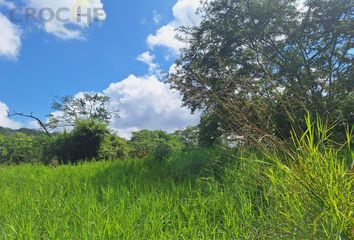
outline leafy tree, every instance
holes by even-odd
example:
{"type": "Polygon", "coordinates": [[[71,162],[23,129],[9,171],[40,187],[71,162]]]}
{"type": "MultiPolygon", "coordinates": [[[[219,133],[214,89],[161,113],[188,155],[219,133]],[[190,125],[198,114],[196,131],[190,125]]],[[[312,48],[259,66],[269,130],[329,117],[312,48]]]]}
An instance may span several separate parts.
{"type": "Polygon", "coordinates": [[[2,164],[5,160],[4,157],[5,153],[4,155],[5,149],[5,139],[1,134],[0,136],[0,161],[2,164]]]}
{"type": "Polygon", "coordinates": [[[0,163],[13,163],[17,164],[38,162],[40,159],[40,153],[34,144],[34,137],[32,137],[22,133],[17,133],[13,135],[9,135],[5,137],[0,137],[0,163]]]}
{"type": "Polygon", "coordinates": [[[129,157],[131,150],[131,148],[127,142],[127,141],[113,134],[110,134],[105,136],[102,143],[101,144],[99,152],[99,158],[101,159],[110,160],[125,159],[129,157]]]}
{"type": "Polygon", "coordinates": [[[63,164],[67,164],[71,162],[72,162],[72,150],[73,148],[71,139],[71,135],[66,130],[62,133],[60,133],[53,137],[53,139],[49,144],[48,149],[47,147],[48,152],[47,153],[49,157],[48,158],[47,163],[51,163],[53,160],[57,160],[59,162],[63,164]]]}
{"type": "Polygon", "coordinates": [[[146,157],[150,155],[154,155],[159,160],[163,160],[170,152],[175,151],[182,149],[183,145],[177,137],[160,130],[156,131],[143,130],[138,132],[134,132],[130,142],[132,147],[133,147],[132,154],[135,157],[142,158],[146,157]]]}
{"type": "Polygon", "coordinates": [[[161,163],[166,161],[173,153],[179,152],[184,148],[184,144],[177,138],[171,135],[169,139],[164,141],[160,141],[156,146],[153,152],[153,156],[155,160],[157,160],[161,163]]]}
{"type": "Polygon", "coordinates": [[[213,146],[220,143],[220,139],[222,135],[222,132],[220,128],[220,121],[221,123],[219,116],[213,112],[209,114],[205,114],[201,117],[201,121],[199,125],[199,145],[202,147],[208,147],[213,146]]]}
{"type": "Polygon", "coordinates": [[[200,131],[198,126],[193,126],[195,127],[189,127],[185,129],[181,130],[177,130],[174,134],[176,136],[180,139],[180,141],[184,144],[185,148],[191,149],[196,148],[199,146],[199,133],[200,131]]]}
{"type": "Polygon", "coordinates": [[[91,160],[99,158],[99,154],[102,143],[104,139],[109,133],[107,125],[99,121],[91,119],[86,120],[78,120],[73,130],[69,133],[65,131],[63,133],[56,135],[49,150],[53,151],[53,155],[58,158],[59,162],[64,164],[71,163],[76,163],[80,161],[91,160]]]}
{"type": "Polygon", "coordinates": [[[109,103],[110,99],[109,97],[95,93],[85,93],[81,96],[65,96],[58,100],[54,100],[52,107],[55,113],[49,115],[49,124],[52,128],[61,127],[71,127],[75,125],[79,120],[86,119],[90,119],[99,121],[103,123],[109,123],[112,117],[118,117],[118,110],[111,108],[109,103]]]}
{"type": "Polygon", "coordinates": [[[90,119],[88,120],[81,120],[77,122],[73,130],[70,134],[71,141],[72,145],[72,161],[76,162],[80,160],[91,160],[99,157],[99,152],[102,141],[103,142],[104,138],[109,132],[107,125],[97,120],[90,119]]]}
{"type": "Polygon", "coordinates": [[[218,124],[225,130],[237,135],[250,136],[251,140],[256,141],[266,135],[271,137],[275,133],[283,136],[290,132],[292,122],[300,123],[307,112],[326,116],[333,121],[339,119],[352,125],[354,120],[353,104],[354,84],[353,74],[354,34],[353,0],[315,0],[305,1],[306,8],[302,11],[296,8],[294,0],[216,0],[206,2],[200,12],[204,21],[198,26],[181,28],[181,33],[189,44],[176,64],[176,71],[168,77],[172,86],[182,92],[184,104],[194,110],[201,109],[208,113],[214,113],[219,116],[218,124]]]}
{"type": "Polygon", "coordinates": [[[35,136],[42,135],[43,133],[43,132],[38,130],[25,128],[22,128],[15,130],[7,128],[0,127],[0,134],[6,135],[10,135],[18,133],[23,133],[28,135],[35,136]]]}

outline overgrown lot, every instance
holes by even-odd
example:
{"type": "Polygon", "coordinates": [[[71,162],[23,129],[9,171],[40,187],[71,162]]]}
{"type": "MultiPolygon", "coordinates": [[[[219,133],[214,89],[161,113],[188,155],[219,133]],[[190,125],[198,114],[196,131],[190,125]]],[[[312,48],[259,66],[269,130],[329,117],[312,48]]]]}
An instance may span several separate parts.
{"type": "Polygon", "coordinates": [[[346,156],[331,149],[323,150],[313,148],[312,153],[306,148],[292,159],[272,154],[262,154],[249,150],[230,154],[228,164],[221,166],[219,156],[213,149],[190,151],[184,154],[176,154],[163,163],[154,159],[107,162],[85,163],[80,165],[55,167],[34,165],[9,166],[0,168],[0,239],[7,239],[352,239],[354,235],[353,202],[353,176],[349,174],[346,156]]]}

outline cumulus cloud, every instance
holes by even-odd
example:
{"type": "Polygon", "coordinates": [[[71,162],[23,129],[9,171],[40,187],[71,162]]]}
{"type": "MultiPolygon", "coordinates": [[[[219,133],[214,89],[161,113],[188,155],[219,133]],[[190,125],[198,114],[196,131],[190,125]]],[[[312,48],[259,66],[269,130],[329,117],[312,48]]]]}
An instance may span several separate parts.
{"type": "Polygon", "coordinates": [[[1,56],[12,59],[16,59],[18,57],[21,45],[21,37],[20,39],[21,33],[19,27],[9,21],[9,19],[1,13],[0,14],[0,58],[1,56]]]}
{"type": "Polygon", "coordinates": [[[137,60],[144,63],[148,65],[149,69],[149,72],[153,74],[158,74],[159,70],[159,65],[153,61],[155,61],[155,56],[149,51],[147,51],[141,54],[137,57],[137,60]]]}
{"type": "MultiPolygon", "coordinates": [[[[162,46],[172,50],[174,53],[178,53],[180,49],[188,46],[183,42],[179,41],[176,37],[177,33],[176,29],[182,26],[190,26],[199,25],[202,19],[200,15],[197,14],[198,9],[202,6],[203,3],[211,1],[209,0],[203,0],[201,3],[201,0],[178,0],[176,4],[174,5],[172,10],[174,18],[172,21],[158,29],[154,34],[150,34],[147,39],[148,45],[152,48],[156,46],[162,46]]],[[[297,0],[295,3],[297,8],[301,11],[306,11],[305,4],[306,0],[297,0]]]]}
{"type": "MultiPolygon", "coordinates": [[[[34,8],[38,12],[42,9],[49,9],[53,12],[57,12],[61,9],[68,9],[69,11],[60,11],[60,17],[57,16],[50,21],[44,21],[43,26],[46,32],[50,33],[60,38],[65,40],[70,39],[84,39],[83,32],[84,29],[90,26],[93,20],[104,21],[106,18],[106,14],[103,9],[103,4],[101,0],[60,0],[62,1],[54,0],[27,0],[27,7],[34,8]]],[[[50,11],[43,11],[45,20],[50,18],[50,11]]]]}
{"type": "Polygon", "coordinates": [[[167,47],[176,53],[182,48],[185,47],[185,43],[182,42],[175,38],[177,33],[175,29],[181,26],[187,26],[198,25],[201,21],[201,17],[196,14],[197,10],[202,6],[200,0],[178,0],[172,9],[174,18],[171,22],[163,26],[157,30],[155,34],[150,34],[147,39],[147,42],[150,47],[161,46],[167,47]]]}
{"type": "Polygon", "coordinates": [[[129,138],[132,131],[136,131],[142,129],[157,130],[161,129],[170,132],[189,126],[198,124],[200,119],[200,113],[191,114],[189,109],[182,107],[182,102],[180,94],[171,90],[169,85],[161,82],[154,76],[137,77],[131,74],[129,77],[120,82],[112,83],[103,93],[111,98],[112,105],[120,109],[120,118],[116,119],[112,122],[112,127],[118,130],[119,134],[124,137],[129,138]]]}
{"type": "Polygon", "coordinates": [[[22,127],[21,123],[14,121],[8,118],[8,113],[9,109],[7,105],[4,103],[0,101],[0,127],[15,129],[18,129],[22,127]]]}
{"type": "Polygon", "coordinates": [[[157,30],[156,34],[152,35],[153,34],[149,35],[147,41],[150,47],[161,46],[166,47],[170,49],[176,53],[182,48],[185,47],[185,43],[182,42],[176,38],[176,28],[178,27],[173,24],[169,24],[164,26],[157,30]]]}

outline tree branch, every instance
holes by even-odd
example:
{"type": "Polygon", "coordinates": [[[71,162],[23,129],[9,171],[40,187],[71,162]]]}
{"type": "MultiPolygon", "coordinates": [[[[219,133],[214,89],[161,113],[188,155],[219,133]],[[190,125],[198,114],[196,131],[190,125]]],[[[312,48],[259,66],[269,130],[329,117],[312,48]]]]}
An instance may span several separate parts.
{"type": "Polygon", "coordinates": [[[51,136],[50,132],[46,126],[39,118],[34,116],[33,113],[29,114],[19,113],[17,112],[11,113],[7,111],[7,114],[9,118],[13,117],[14,116],[19,116],[33,119],[37,121],[37,122],[49,137],[51,137],[51,136]]]}

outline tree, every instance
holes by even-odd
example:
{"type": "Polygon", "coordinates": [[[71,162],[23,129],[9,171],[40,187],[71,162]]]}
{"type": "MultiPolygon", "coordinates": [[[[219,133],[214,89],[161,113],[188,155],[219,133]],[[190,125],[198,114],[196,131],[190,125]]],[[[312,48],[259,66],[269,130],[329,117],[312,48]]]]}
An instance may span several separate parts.
{"type": "Polygon", "coordinates": [[[91,160],[99,157],[99,151],[102,143],[104,139],[109,133],[109,131],[106,124],[105,124],[100,121],[93,119],[86,120],[81,120],[77,121],[74,129],[70,134],[72,146],[72,161],[76,162],[80,160],[91,160]]]}
{"type": "Polygon", "coordinates": [[[176,136],[180,139],[180,141],[186,146],[184,147],[190,149],[197,148],[199,145],[199,133],[200,131],[198,126],[193,126],[195,127],[189,127],[185,129],[181,130],[177,130],[174,134],[176,136]]]}
{"type": "Polygon", "coordinates": [[[222,135],[222,132],[220,128],[220,122],[221,122],[218,116],[214,111],[213,113],[209,114],[205,114],[201,117],[201,121],[199,125],[199,145],[202,147],[208,147],[216,145],[220,143],[220,139],[222,135]]]}
{"type": "Polygon", "coordinates": [[[0,136],[0,163],[8,163],[12,164],[13,163],[17,164],[26,163],[32,163],[40,161],[40,150],[39,152],[34,143],[34,137],[21,133],[17,133],[12,135],[8,135],[5,137],[0,136]]]}
{"type": "Polygon", "coordinates": [[[163,160],[168,154],[179,150],[183,148],[183,144],[177,137],[172,134],[169,134],[163,131],[159,130],[155,131],[143,130],[142,131],[134,132],[130,142],[133,149],[132,152],[132,156],[139,158],[143,158],[153,154],[155,158],[161,158],[157,160],[163,160]]]}
{"type": "Polygon", "coordinates": [[[65,131],[62,133],[57,135],[52,143],[53,145],[51,149],[54,153],[53,155],[57,157],[60,162],[64,164],[71,163],[76,163],[82,161],[97,159],[99,157],[100,149],[105,137],[109,134],[109,131],[106,124],[94,119],[88,119],[86,120],[78,120],[75,125],[73,130],[69,133],[65,131]]]}
{"type": "Polygon", "coordinates": [[[59,127],[71,127],[75,125],[77,121],[84,119],[90,119],[99,121],[103,123],[108,123],[112,118],[118,116],[118,109],[112,109],[109,104],[110,98],[106,96],[95,93],[85,93],[81,96],[66,96],[54,101],[52,105],[52,109],[56,112],[49,115],[49,125],[54,128],[59,127]]]}
{"type": "Polygon", "coordinates": [[[306,112],[327,116],[332,122],[339,119],[353,125],[354,112],[348,109],[353,105],[354,83],[353,75],[354,31],[354,0],[307,0],[305,11],[297,9],[295,0],[215,0],[206,2],[201,10],[203,21],[199,26],[180,29],[182,35],[186,36],[188,47],[182,51],[182,55],[176,63],[176,71],[170,75],[169,80],[172,86],[182,92],[184,104],[193,111],[200,109],[209,114],[213,112],[219,116],[219,123],[224,130],[247,137],[254,142],[258,141],[266,135],[272,138],[274,134],[284,136],[288,134],[293,123],[301,123],[306,112]]]}
{"type": "Polygon", "coordinates": [[[104,137],[104,138],[101,144],[99,152],[99,157],[100,159],[109,160],[118,160],[118,159],[122,160],[128,158],[130,154],[131,150],[131,148],[127,142],[127,141],[113,134],[109,134],[104,137]]]}
{"type": "MultiPolygon", "coordinates": [[[[20,113],[16,112],[12,113],[7,112],[8,117],[19,116],[32,119],[36,121],[38,125],[42,128],[47,135],[48,136],[50,137],[51,136],[50,131],[53,129],[50,129],[50,126],[42,121],[37,117],[32,114],[34,113],[28,114],[20,113]]],[[[36,132],[36,130],[28,129],[21,129],[25,132],[36,132]]]]}

